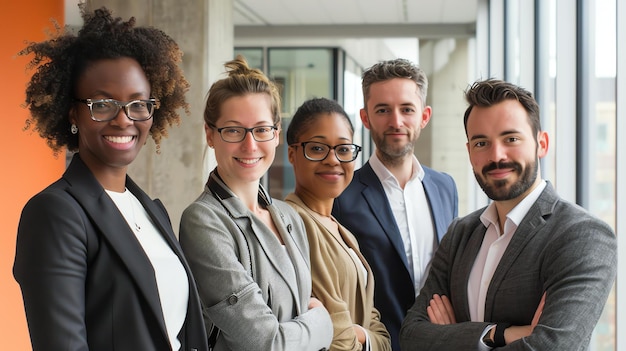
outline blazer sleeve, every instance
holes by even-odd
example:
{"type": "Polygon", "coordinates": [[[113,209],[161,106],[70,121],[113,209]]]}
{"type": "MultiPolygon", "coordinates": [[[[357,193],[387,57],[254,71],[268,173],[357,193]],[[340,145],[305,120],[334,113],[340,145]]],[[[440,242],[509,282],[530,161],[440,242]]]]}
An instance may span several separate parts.
{"type": "MultiPolygon", "coordinates": [[[[594,328],[601,314],[616,275],[616,239],[611,229],[604,223],[583,212],[567,213],[556,211],[552,215],[551,223],[534,234],[513,264],[516,270],[525,272],[503,278],[489,303],[494,306],[493,317],[489,322],[511,322],[515,325],[530,325],[542,292],[528,297],[530,289],[538,284],[546,295],[545,305],[538,324],[530,335],[507,345],[497,350],[586,350],[594,328]]],[[[463,322],[451,325],[435,325],[430,323],[426,311],[430,297],[435,293],[451,296],[454,302],[454,291],[449,290],[452,261],[456,254],[461,255],[455,247],[455,235],[459,235],[464,230],[455,228],[460,221],[454,221],[448,234],[444,237],[432,263],[431,270],[425,285],[412,308],[408,312],[401,331],[400,341],[403,350],[477,350],[479,337],[488,323],[476,322],[463,322]]],[[[461,316],[452,302],[458,321],[465,317],[461,316]]]]}
{"type": "Polygon", "coordinates": [[[544,249],[547,254],[540,267],[546,298],[544,308],[538,323],[530,336],[521,339],[506,346],[501,350],[531,350],[538,349],[561,350],[584,350],[588,348],[592,333],[600,317],[615,279],[617,263],[617,250],[616,237],[608,225],[588,215],[581,215],[577,221],[572,221],[568,227],[562,220],[560,228],[556,229],[551,235],[561,232],[568,234],[558,235],[558,240],[551,241],[544,249]]]}
{"type": "Polygon", "coordinates": [[[205,203],[195,202],[186,209],[181,217],[180,241],[197,283],[205,314],[209,318],[205,322],[215,324],[221,331],[219,338],[223,338],[230,350],[300,350],[307,351],[320,350],[327,346],[328,340],[325,336],[330,322],[326,309],[316,308],[307,311],[287,322],[279,322],[264,300],[261,291],[248,270],[239,260],[248,260],[245,245],[233,238],[241,232],[233,221],[222,209],[211,207],[205,203]]]}
{"type": "Polygon", "coordinates": [[[389,333],[385,326],[381,321],[380,313],[374,306],[371,313],[369,330],[368,328],[367,331],[370,339],[371,347],[372,351],[386,351],[391,350],[390,338],[389,333]]]}
{"type": "Polygon", "coordinates": [[[24,304],[33,350],[88,350],[85,320],[85,282],[87,271],[87,250],[86,227],[87,219],[80,206],[65,193],[48,191],[37,195],[30,200],[23,209],[18,228],[16,252],[13,273],[22,290],[24,304]]]}
{"type": "Polygon", "coordinates": [[[311,220],[305,220],[305,227],[309,242],[311,257],[312,294],[322,302],[329,312],[333,327],[333,337],[331,345],[333,350],[362,350],[361,344],[357,341],[356,334],[353,329],[353,324],[348,306],[342,298],[341,293],[337,288],[340,275],[335,265],[327,263],[324,257],[329,258],[323,244],[320,241],[321,232],[318,226],[311,220]]]}
{"type": "MultiPolygon", "coordinates": [[[[362,350],[362,346],[358,341],[353,328],[354,322],[351,317],[348,305],[339,287],[343,275],[332,262],[337,259],[327,248],[333,244],[326,242],[325,236],[318,225],[308,214],[297,207],[298,212],[303,218],[311,252],[311,271],[313,283],[313,296],[317,297],[325,306],[329,312],[333,325],[333,338],[331,346],[331,350],[362,350]]],[[[372,315],[372,320],[369,327],[365,326],[367,332],[369,336],[373,351],[390,349],[389,334],[380,321],[380,316],[376,310],[372,315]]]]}
{"type": "MultiPolygon", "coordinates": [[[[451,297],[449,277],[455,251],[454,247],[456,243],[453,239],[459,220],[454,220],[451,224],[448,232],[443,238],[431,262],[431,267],[427,279],[414,304],[408,311],[400,331],[400,346],[403,351],[435,351],[478,350],[480,336],[489,323],[481,322],[464,322],[448,325],[439,325],[431,323],[427,314],[427,308],[434,293],[451,297]]],[[[457,320],[461,319],[457,315],[457,320]]]]}

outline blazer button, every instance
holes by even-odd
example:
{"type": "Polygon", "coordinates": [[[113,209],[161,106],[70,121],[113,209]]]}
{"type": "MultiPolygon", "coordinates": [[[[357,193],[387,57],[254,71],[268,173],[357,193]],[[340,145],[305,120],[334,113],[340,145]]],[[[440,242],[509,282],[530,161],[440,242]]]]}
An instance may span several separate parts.
{"type": "Polygon", "coordinates": [[[288,223],[287,228],[288,233],[291,233],[292,231],[292,226],[293,225],[289,224],[288,223]]]}
{"type": "Polygon", "coordinates": [[[237,296],[233,295],[231,295],[228,299],[228,303],[231,305],[237,304],[238,300],[237,296]]]}

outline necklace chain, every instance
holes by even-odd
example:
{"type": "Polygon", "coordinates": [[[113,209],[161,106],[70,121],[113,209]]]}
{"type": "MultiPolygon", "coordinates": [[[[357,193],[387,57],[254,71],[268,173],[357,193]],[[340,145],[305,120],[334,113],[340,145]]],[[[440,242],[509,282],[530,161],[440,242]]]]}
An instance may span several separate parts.
{"type": "Polygon", "coordinates": [[[134,226],[133,229],[138,232],[142,231],[141,230],[141,226],[138,224],[135,213],[135,202],[133,198],[133,194],[128,190],[127,189],[128,194],[128,198],[130,202],[131,208],[132,218],[134,226]]]}

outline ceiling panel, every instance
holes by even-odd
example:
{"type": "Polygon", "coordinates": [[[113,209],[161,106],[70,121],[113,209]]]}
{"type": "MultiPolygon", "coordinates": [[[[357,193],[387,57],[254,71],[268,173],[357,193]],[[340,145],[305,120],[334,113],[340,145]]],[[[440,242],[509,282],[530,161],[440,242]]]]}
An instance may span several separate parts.
{"type": "Polygon", "coordinates": [[[235,10],[234,20],[236,25],[240,26],[253,25],[331,25],[354,24],[432,24],[473,23],[476,18],[477,0],[327,0],[320,0],[314,1],[306,0],[234,0],[235,10]]]}
{"type": "MultiPolygon", "coordinates": [[[[358,5],[363,17],[362,24],[372,24],[395,23],[405,23],[402,8],[402,0],[391,0],[381,1],[368,0],[364,1],[360,1],[358,5]]],[[[346,0],[337,0],[341,2],[346,0]]]]}
{"type": "Polygon", "coordinates": [[[467,23],[476,22],[476,18],[478,9],[478,0],[465,1],[453,0],[442,0],[442,9],[444,16],[444,21],[452,23],[467,23]]]}
{"type": "Polygon", "coordinates": [[[410,23],[441,23],[445,22],[445,15],[442,10],[443,4],[446,0],[440,0],[438,1],[431,1],[425,7],[423,1],[407,1],[406,7],[410,23]]]}

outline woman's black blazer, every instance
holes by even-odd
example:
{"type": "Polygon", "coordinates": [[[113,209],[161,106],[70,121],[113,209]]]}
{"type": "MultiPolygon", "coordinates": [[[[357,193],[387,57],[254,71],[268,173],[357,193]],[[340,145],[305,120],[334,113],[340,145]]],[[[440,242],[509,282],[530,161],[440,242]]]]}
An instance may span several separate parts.
{"type": "MultiPolygon", "coordinates": [[[[63,177],[29,200],[23,209],[18,228],[16,254],[13,271],[22,291],[33,350],[129,350],[171,350],[160,303],[153,267],[140,244],[113,202],[76,153],[63,177]]],[[[207,339],[195,282],[173,232],[168,214],[159,200],[152,200],[127,176],[126,186],[141,202],[155,225],[182,263],[188,275],[189,287],[189,301],[186,319],[180,338],[185,351],[208,350],[207,339]]]]}

